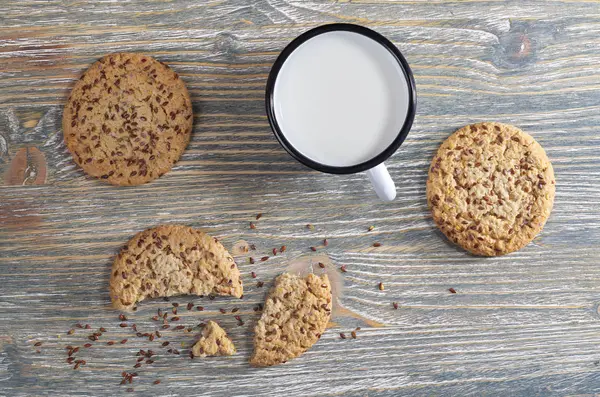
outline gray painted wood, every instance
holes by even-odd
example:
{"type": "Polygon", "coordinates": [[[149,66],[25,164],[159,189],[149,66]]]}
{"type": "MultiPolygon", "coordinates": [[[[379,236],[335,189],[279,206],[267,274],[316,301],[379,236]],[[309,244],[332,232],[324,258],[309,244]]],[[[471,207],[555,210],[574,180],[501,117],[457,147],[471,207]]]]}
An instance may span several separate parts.
{"type": "MultiPolygon", "coordinates": [[[[254,1],[29,1],[2,1],[0,9],[0,396],[49,395],[116,395],[128,387],[119,385],[121,370],[133,371],[136,350],[151,348],[160,353],[155,363],[141,367],[132,386],[136,393],[167,395],[305,396],[488,395],[591,395],[600,392],[599,309],[600,298],[600,150],[600,3],[592,1],[387,1],[379,0],[324,2],[272,0],[254,1]],[[363,175],[335,176],[312,172],[292,160],[273,139],[263,109],[263,91],[267,73],[278,52],[294,37],[315,25],[342,21],[368,25],[393,40],[411,63],[418,87],[419,105],[415,125],[403,147],[386,163],[398,186],[398,199],[388,204],[377,201],[363,175]],[[65,98],[81,72],[103,54],[115,51],[141,51],[170,64],[185,80],[192,94],[196,116],[193,139],[179,164],[160,180],[135,188],[115,188],[86,177],[72,162],[62,141],[60,119],[65,98]],[[546,148],[556,170],[557,194],[554,211],[543,233],[524,250],[501,258],[474,258],[448,244],[432,223],[425,201],[425,182],[429,160],[442,140],[458,127],[471,122],[492,120],[513,123],[527,130],[546,148]],[[118,314],[108,307],[107,281],[112,260],[121,245],[137,231],[165,222],[190,224],[219,237],[230,250],[246,241],[257,245],[256,258],[285,243],[287,253],[253,265],[238,250],[236,257],[247,285],[244,300],[193,298],[204,312],[179,310],[185,325],[216,318],[230,333],[240,352],[234,357],[189,360],[185,354],[196,333],[169,332],[161,339],[181,347],[182,356],[167,355],[161,345],[136,338],[133,331],[119,327],[118,314]],[[301,358],[274,369],[253,369],[248,366],[255,306],[262,301],[273,277],[285,269],[298,270],[324,259],[336,281],[338,302],[331,326],[317,345],[301,358]],[[128,339],[126,345],[98,343],[78,356],[88,364],[75,372],[66,362],[65,345],[80,346],[87,342],[85,330],[65,334],[78,322],[108,329],[101,341],[128,339]],[[239,327],[231,312],[223,316],[217,309],[238,307],[245,324],[239,327]],[[328,237],[330,245],[314,254],[308,249],[328,237]],[[339,332],[348,333],[359,326],[358,339],[340,339],[339,332]],[[253,231],[247,226],[257,213],[265,214],[253,231]],[[336,270],[345,263],[348,273],[336,270]]],[[[161,300],[143,303],[131,318],[142,332],[153,328],[152,314],[170,304],[161,300]]],[[[185,305],[191,298],[175,299],[185,305]]]]}

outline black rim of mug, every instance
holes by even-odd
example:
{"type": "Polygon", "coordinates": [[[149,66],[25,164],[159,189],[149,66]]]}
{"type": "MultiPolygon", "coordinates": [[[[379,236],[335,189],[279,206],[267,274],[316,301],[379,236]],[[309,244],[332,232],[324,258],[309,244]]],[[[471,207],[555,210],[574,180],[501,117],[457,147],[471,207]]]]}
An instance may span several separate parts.
{"type": "Polygon", "coordinates": [[[407,62],[402,54],[394,44],[382,35],[368,28],[359,25],[342,23],[335,23],[316,27],[298,36],[283,49],[273,65],[268,77],[266,88],[266,96],[265,100],[267,116],[272,130],[277,140],[290,155],[300,162],[309,167],[322,172],[333,174],[351,174],[361,172],[373,168],[388,159],[403,143],[411,128],[415,117],[417,101],[416,90],[413,74],[407,62]],[[301,44],[318,35],[333,31],[347,31],[357,33],[370,38],[378,43],[388,50],[400,65],[407,82],[409,95],[408,109],[405,121],[397,136],[390,145],[376,156],[364,162],[355,165],[342,167],[326,165],[313,160],[299,152],[286,138],[277,122],[274,107],[274,88],[280,70],[287,59],[301,44]]]}

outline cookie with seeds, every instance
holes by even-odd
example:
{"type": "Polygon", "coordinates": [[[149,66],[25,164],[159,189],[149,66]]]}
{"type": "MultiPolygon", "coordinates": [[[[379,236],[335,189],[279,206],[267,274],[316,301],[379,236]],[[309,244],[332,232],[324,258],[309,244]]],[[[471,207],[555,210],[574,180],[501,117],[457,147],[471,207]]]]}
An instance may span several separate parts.
{"type": "Polygon", "coordinates": [[[186,294],[201,295],[229,295],[240,298],[243,294],[243,287],[239,270],[230,254],[217,239],[191,227],[180,225],[163,225],[137,233],[122,249],[113,263],[110,281],[110,296],[114,308],[121,310],[132,310],[137,303],[149,298],[164,297],[186,294]]]}
{"type": "Polygon", "coordinates": [[[331,286],[327,275],[318,276],[311,273],[305,279],[289,273],[282,273],[276,280],[267,297],[262,315],[255,328],[254,345],[254,352],[249,362],[255,366],[271,366],[283,363],[302,354],[318,341],[325,329],[330,319],[332,307],[332,301],[331,286]]]}
{"type": "Polygon", "coordinates": [[[193,122],[192,105],[188,91],[184,83],[175,72],[166,65],[149,56],[135,53],[113,53],[105,56],[91,66],[76,83],[65,106],[62,121],[65,143],[75,161],[87,174],[104,180],[115,185],[139,185],[157,178],[168,172],[180,157],[190,140],[193,122]]]}
{"type": "Polygon", "coordinates": [[[543,228],[552,210],[555,193],[555,182],[553,168],[543,148],[530,135],[511,125],[489,122],[465,126],[458,130],[443,142],[432,161],[427,182],[427,199],[435,222],[441,231],[452,241],[475,255],[490,256],[503,255],[520,249],[529,243],[543,228]]]}
{"type": "Polygon", "coordinates": [[[214,321],[209,321],[203,329],[201,338],[195,343],[192,349],[192,352],[195,357],[218,356],[229,356],[235,354],[236,352],[235,346],[224,330],[214,321]]]}

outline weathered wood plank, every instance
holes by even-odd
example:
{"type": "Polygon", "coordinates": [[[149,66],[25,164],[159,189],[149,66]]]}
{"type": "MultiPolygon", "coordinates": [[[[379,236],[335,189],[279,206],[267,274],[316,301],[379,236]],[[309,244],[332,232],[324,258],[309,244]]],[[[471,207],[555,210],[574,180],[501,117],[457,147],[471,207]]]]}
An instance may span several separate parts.
{"type": "MultiPolygon", "coordinates": [[[[600,3],[595,1],[394,1],[372,0],[327,2],[270,0],[254,1],[76,2],[11,0],[0,3],[0,365],[0,395],[115,395],[127,388],[119,385],[122,370],[133,370],[136,350],[151,346],[120,326],[117,314],[108,307],[107,276],[115,253],[136,231],[165,222],[190,224],[219,237],[231,249],[244,242],[256,244],[258,251],[236,255],[247,289],[243,300],[193,298],[205,311],[179,311],[182,324],[191,326],[216,318],[231,335],[240,353],[232,358],[197,360],[170,355],[155,342],[156,363],[139,368],[140,380],[134,382],[135,392],[166,395],[351,395],[545,395],[588,394],[600,393],[599,315],[600,295],[600,212],[600,71],[600,3]],[[420,100],[415,125],[403,147],[386,163],[398,187],[398,200],[387,204],[377,201],[363,175],[338,176],[318,174],[296,163],[281,149],[270,132],[264,111],[263,89],[271,63],[290,40],[311,27],[332,21],[365,24],[388,36],[404,53],[413,68],[420,100]],[[189,85],[196,115],[192,143],[173,171],[149,185],[117,189],[86,177],[73,163],[61,139],[62,106],[76,78],[97,58],[111,51],[141,51],[170,64],[189,85]],[[429,161],[440,142],[456,128],[471,122],[491,120],[516,124],[532,134],[545,147],[556,169],[557,189],[555,208],[544,232],[522,251],[500,258],[474,258],[448,244],[431,222],[425,199],[425,182],[429,161]],[[273,277],[285,269],[296,271],[323,260],[336,285],[337,305],[330,329],[318,344],[302,358],[275,369],[253,369],[247,366],[256,305],[262,301],[273,277]],[[66,335],[77,321],[107,328],[103,341],[128,339],[127,344],[97,345],[80,355],[89,363],[75,373],[65,362],[64,346],[86,344],[85,329],[66,335]],[[247,257],[260,257],[285,244],[286,253],[252,265],[247,257]],[[339,339],[339,332],[348,333],[359,326],[358,339],[339,339]],[[236,306],[245,323],[239,327],[230,310],[236,306]],[[257,213],[264,214],[254,231],[247,226],[257,213]],[[321,246],[315,255],[307,247],[321,246]],[[348,273],[337,270],[344,263],[348,273]]],[[[170,304],[159,300],[145,303],[131,317],[140,330],[153,329],[152,314],[170,304]]],[[[194,334],[166,330],[163,338],[186,353],[194,334]]]]}

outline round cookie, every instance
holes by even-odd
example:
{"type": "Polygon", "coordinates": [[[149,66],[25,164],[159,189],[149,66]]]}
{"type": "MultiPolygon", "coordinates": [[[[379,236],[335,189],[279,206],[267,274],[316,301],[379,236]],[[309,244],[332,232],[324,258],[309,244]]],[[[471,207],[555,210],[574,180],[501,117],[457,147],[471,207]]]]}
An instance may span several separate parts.
{"type": "Polygon", "coordinates": [[[179,225],[162,225],[136,234],[122,249],[113,263],[110,280],[110,295],[114,308],[124,310],[131,310],[137,302],[150,298],[180,295],[185,294],[206,295],[213,294],[240,297],[244,294],[239,270],[230,254],[217,239],[191,227],[179,225]]]}
{"type": "Polygon", "coordinates": [[[193,123],[192,105],[188,91],[180,77],[166,65],[146,55],[133,53],[116,53],[105,56],[91,66],[74,86],[63,113],[64,140],[76,163],[89,175],[103,179],[115,185],[139,185],[157,178],[167,172],[180,157],[189,142],[193,123]]]}
{"type": "Polygon", "coordinates": [[[555,184],[553,168],[542,147],[529,135],[514,126],[498,123],[480,123],[467,126],[458,130],[442,143],[432,161],[427,182],[427,199],[435,222],[441,231],[452,241],[473,254],[487,256],[503,255],[518,250],[529,243],[542,229],[552,209],[555,193],[555,184]]]}

